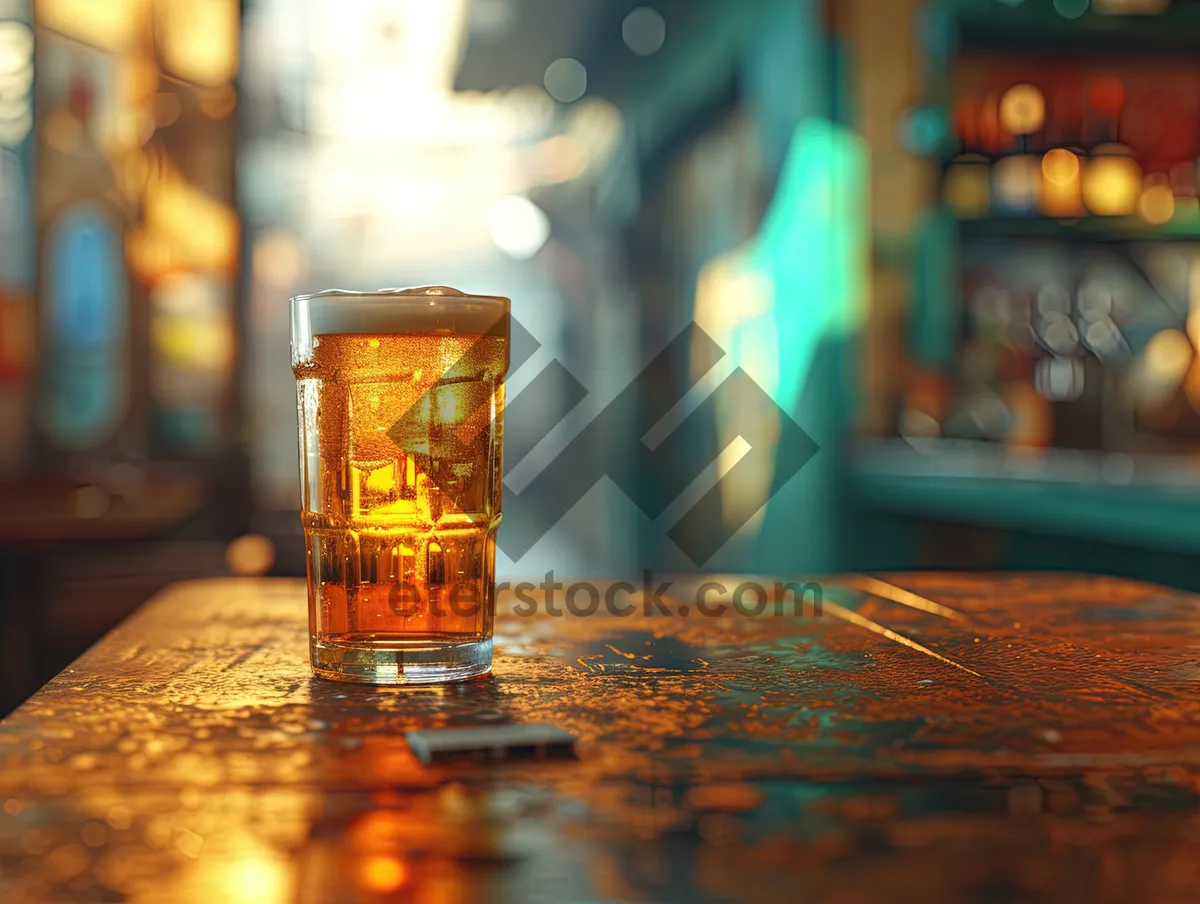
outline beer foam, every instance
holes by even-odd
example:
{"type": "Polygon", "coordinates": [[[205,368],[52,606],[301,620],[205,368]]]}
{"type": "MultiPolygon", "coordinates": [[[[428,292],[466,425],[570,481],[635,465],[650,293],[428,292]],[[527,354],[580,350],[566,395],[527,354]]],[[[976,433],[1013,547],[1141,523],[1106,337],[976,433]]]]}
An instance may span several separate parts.
{"type": "Polygon", "coordinates": [[[317,335],[364,334],[398,335],[432,333],[443,329],[460,334],[483,334],[502,329],[507,336],[507,323],[499,323],[510,308],[510,300],[504,297],[470,295],[449,287],[433,286],[402,289],[384,289],[372,292],[330,290],[291,298],[293,341],[317,335]]]}

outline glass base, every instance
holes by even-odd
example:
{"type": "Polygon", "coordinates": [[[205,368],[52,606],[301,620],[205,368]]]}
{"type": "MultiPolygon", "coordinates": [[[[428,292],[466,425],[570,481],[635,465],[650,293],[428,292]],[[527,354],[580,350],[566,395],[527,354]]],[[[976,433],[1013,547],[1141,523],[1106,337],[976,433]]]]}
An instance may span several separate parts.
{"type": "Polygon", "coordinates": [[[311,663],[315,674],[331,680],[379,685],[433,684],[465,680],[491,672],[493,643],[490,639],[462,642],[432,642],[428,640],[310,640],[311,663]]]}

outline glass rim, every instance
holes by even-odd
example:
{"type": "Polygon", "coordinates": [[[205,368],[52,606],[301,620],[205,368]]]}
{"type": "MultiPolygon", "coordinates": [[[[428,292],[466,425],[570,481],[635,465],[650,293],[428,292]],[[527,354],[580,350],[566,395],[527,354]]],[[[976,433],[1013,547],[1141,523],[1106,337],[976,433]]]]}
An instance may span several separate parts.
{"type": "Polygon", "coordinates": [[[384,300],[388,299],[425,301],[433,305],[441,304],[452,305],[463,303],[489,305],[504,307],[511,305],[511,299],[504,296],[471,294],[446,286],[420,286],[407,288],[383,288],[375,290],[360,290],[333,288],[292,296],[288,302],[293,308],[296,304],[317,300],[348,303],[357,299],[384,300]]]}
{"type": "Polygon", "coordinates": [[[511,300],[504,296],[470,295],[447,286],[423,286],[415,288],[368,291],[333,289],[290,298],[290,309],[293,365],[311,356],[316,335],[343,335],[402,334],[446,332],[465,335],[509,335],[511,300]]]}

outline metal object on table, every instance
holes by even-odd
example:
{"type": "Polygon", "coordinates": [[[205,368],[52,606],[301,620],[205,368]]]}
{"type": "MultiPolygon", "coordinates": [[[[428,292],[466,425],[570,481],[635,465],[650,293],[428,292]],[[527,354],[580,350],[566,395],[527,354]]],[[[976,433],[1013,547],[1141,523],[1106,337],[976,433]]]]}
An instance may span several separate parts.
{"type": "Polygon", "coordinates": [[[511,758],[535,758],[542,759],[573,756],[576,739],[573,735],[553,725],[524,723],[519,724],[474,726],[465,728],[425,729],[406,732],[405,736],[411,750],[425,764],[466,759],[499,761],[511,758]]]}
{"type": "Polygon", "coordinates": [[[824,614],[703,615],[694,603],[706,579],[732,589],[746,577],[677,579],[662,601],[622,618],[518,617],[502,599],[494,676],[462,685],[400,689],[331,684],[309,677],[303,654],[309,641],[303,581],[230,579],[179,585],[163,593],[0,724],[0,899],[7,901],[525,901],[536,891],[549,900],[793,901],[798,899],[959,901],[1192,900],[1200,871],[1195,839],[1200,838],[1200,669],[1194,647],[1200,597],[1138,583],[1073,575],[919,575],[827,581],[824,614]],[[421,765],[403,738],[407,730],[550,721],[580,738],[578,762],[421,765]]]}

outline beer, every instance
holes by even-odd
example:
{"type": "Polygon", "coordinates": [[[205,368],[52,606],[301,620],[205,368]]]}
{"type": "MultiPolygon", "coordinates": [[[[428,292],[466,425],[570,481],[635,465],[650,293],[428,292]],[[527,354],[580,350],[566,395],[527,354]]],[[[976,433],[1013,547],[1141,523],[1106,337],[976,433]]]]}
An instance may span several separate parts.
{"type": "Polygon", "coordinates": [[[293,369],[297,379],[301,453],[302,521],[306,543],[312,663],[317,675],[383,684],[439,681],[480,675],[490,670],[494,585],[495,533],[501,518],[501,454],[505,372],[508,364],[507,299],[468,297],[449,289],[434,288],[368,294],[330,293],[293,299],[293,369]]]}

